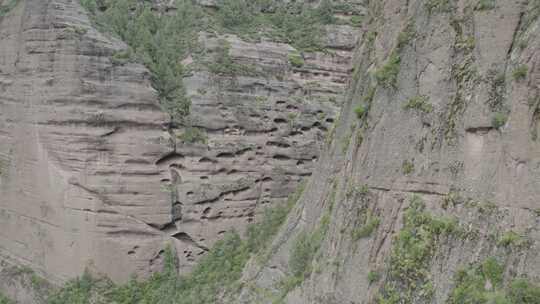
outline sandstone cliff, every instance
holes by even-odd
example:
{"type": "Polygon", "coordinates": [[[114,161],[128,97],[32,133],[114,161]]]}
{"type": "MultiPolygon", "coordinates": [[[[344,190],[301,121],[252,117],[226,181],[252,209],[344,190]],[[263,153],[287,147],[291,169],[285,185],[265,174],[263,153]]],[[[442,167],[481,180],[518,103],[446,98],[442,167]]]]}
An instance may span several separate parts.
{"type": "MultiPolygon", "coordinates": [[[[237,230],[242,236],[250,222],[258,222],[263,208],[283,202],[305,178],[310,181],[271,245],[249,260],[238,283],[217,281],[183,293],[189,280],[160,285],[154,293],[175,303],[193,303],[193,297],[207,303],[277,303],[463,303],[538,303],[540,274],[539,242],[540,190],[540,73],[538,69],[540,42],[540,3],[536,0],[430,0],[332,1],[336,5],[348,5],[364,18],[352,26],[349,13],[340,11],[333,17],[340,21],[325,27],[324,49],[300,52],[292,43],[265,38],[252,40],[238,34],[208,30],[197,33],[201,53],[187,55],[182,62],[189,70],[182,81],[192,104],[187,127],[174,124],[160,106],[150,70],[138,63],[114,61],[118,52],[128,48],[123,42],[96,26],[78,2],[68,0],[4,1],[11,9],[0,18],[0,255],[11,264],[26,265],[55,284],[80,275],[85,269],[123,283],[133,273],[142,278],[162,270],[167,245],[172,245],[181,275],[190,271],[226,231],[237,230]],[[206,63],[221,56],[243,72],[234,74],[206,63]],[[221,291],[220,284],[233,288],[221,291]]],[[[11,281],[15,269],[2,263],[0,267],[0,288],[22,303],[34,303],[41,292],[15,293],[27,287],[11,281]]],[[[175,12],[175,1],[153,1],[154,13],[175,12]]],[[[237,266],[237,257],[218,252],[218,263],[237,266]]],[[[196,1],[212,13],[226,1],[196,1]]],[[[235,239],[228,248],[234,254],[245,245],[235,239]]],[[[325,1],[302,1],[316,6],[325,1]]]]}
{"type": "MultiPolygon", "coordinates": [[[[30,267],[53,282],[59,283],[80,275],[85,268],[119,282],[124,281],[134,274],[143,278],[161,269],[164,249],[172,243],[178,255],[180,272],[188,271],[224,232],[234,229],[242,233],[264,208],[287,197],[304,177],[310,176],[328,131],[333,126],[352,65],[351,56],[357,40],[357,28],[346,25],[330,27],[324,42],[328,52],[314,52],[304,55],[302,66],[293,66],[289,61],[289,54],[296,51],[291,45],[270,41],[245,41],[233,35],[200,33],[200,43],[210,58],[224,40],[230,44],[229,56],[238,64],[248,66],[257,73],[242,76],[223,74],[198,67],[183,80],[192,102],[190,119],[193,127],[203,134],[204,141],[192,143],[183,141],[184,134],[191,130],[171,128],[169,116],[159,106],[156,91],[151,87],[150,73],[143,65],[131,62],[118,64],[113,57],[128,47],[109,33],[97,29],[77,1],[8,1],[10,8],[0,20],[1,57],[0,166],[1,255],[10,262],[30,267]]],[[[175,9],[172,2],[166,4],[168,9],[175,9]]]]}
{"type": "MultiPolygon", "coordinates": [[[[537,136],[539,125],[539,1],[371,1],[369,7],[371,22],[365,27],[356,53],[354,81],[348,91],[331,147],[322,157],[298,205],[274,242],[270,260],[262,266],[253,260],[244,275],[245,287],[239,301],[243,303],[272,303],[276,298],[288,303],[453,303],[449,299],[460,285],[458,271],[496,260],[500,265],[505,287],[516,277],[525,277],[536,283],[540,277],[539,235],[540,143],[537,136]],[[307,259],[306,264],[299,263],[298,256],[307,259]]],[[[494,279],[486,279],[478,294],[499,289],[494,279]]],[[[488,299],[473,299],[469,293],[468,301],[483,303],[488,299]]],[[[473,291],[475,282],[466,282],[473,291]]]]}

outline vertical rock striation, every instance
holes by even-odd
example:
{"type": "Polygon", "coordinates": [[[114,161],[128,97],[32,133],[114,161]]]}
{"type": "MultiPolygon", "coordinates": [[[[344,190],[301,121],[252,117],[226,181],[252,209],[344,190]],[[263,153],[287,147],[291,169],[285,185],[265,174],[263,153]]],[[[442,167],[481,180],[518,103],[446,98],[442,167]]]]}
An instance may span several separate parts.
{"type": "MultiPolygon", "coordinates": [[[[356,53],[354,81],[348,92],[330,149],[324,153],[298,205],[274,242],[268,262],[262,267],[255,261],[245,270],[243,291],[237,303],[272,303],[276,298],[288,303],[372,303],[383,297],[390,303],[446,303],[456,285],[456,273],[470,264],[477,265],[491,256],[502,264],[505,284],[517,277],[525,277],[536,283],[540,279],[538,249],[540,245],[539,222],[540,143],[538,137],[539,69],[539,1],[436,1],[408,1],[390,0],[370,2],[371,22],[366,23],[356,53]],[[422,212],[423,220],[411,221],[414,212],[422,212]],[[303,269],[298,263],[299,256],[307,260],[303,269]],[[418,251],[407,252],[409,244],[418,251]]],[[[485,287],[486,292],[493,291],[493,284],[485,287]]]]}

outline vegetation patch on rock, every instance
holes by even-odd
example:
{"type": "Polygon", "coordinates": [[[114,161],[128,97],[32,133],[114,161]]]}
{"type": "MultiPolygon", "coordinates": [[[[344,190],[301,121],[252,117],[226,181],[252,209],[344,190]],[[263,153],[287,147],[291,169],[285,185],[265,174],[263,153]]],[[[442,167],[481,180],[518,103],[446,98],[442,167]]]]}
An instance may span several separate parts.
{"type": "Polygon", "coordinates": [[[457,221],[449,218],[439,218],[431,215],[425,211],[425,205],[421,198],[415,195],[411,200],[410,205],[404,215],[404,226],[396,236],[394,240],[393,248],[390,259],[389,278],[381,293],[380,299],[380,303],[416,303],[422,299],[426,300],[430,299],[434,291],[432,284],[429,280],[429,269],[431,260],[435,252],[440,237],[447,235],[456,235],[459,231],[457,221]]]}
{"type": "Polygon", "coordinates": [[[540,287],[533,284],[525,278],[514,278],[507,286],[503,282],[503,277],[504,267],[495,257],[490,257],[483,262],[478,264],[469,266],[461,270],[456,274],[455,279],[456,284],[447,302],[449,304],[473,303],[478,304],[488,303],[507,304],[527,304],[540,303],[540,287]]]}
{"type": "MultiPolygon", "coordinates": [[[[265,252],[274,236],[303,191],[301,186],[298,191],[290,197],[286,204],[278,205],[265,211],[261,223],[249,225],[246,239],[242,239],[236,232],[228,232],[224,238],[216,243],[206,256],[204,256],[189,275],[184,276],[178,275],[176,261],[173,251],[169,248],[165,250],[164,268],[162,272],[155,273],[151,278],[145,281],[140,281],[134,278],[124,285],[116,285],[106,279],[96,279],[86,273],[81,277],[68,282],[48,299],[47,304],[108,304],[112,303],[125,304],[213,304],[237,290],[237,282],[240,278],[243,269],[250,257],[265,252]]],[[[297,262],[295,268],[298,274],[306,270],[297,262]]],[[[299,247],[298,259],[303,258],[303,253],[299,247]]],[[[11,304],[11,302],[2,302],[0,297],[0,304],[11,304]]],[[[313,244],[310,238],[310,249],[313,244]]]]}

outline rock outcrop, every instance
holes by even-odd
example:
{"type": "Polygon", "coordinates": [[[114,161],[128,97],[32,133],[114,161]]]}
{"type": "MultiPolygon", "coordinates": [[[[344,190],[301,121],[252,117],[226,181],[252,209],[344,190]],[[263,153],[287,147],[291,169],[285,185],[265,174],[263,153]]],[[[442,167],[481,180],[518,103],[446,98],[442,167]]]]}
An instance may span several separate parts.
{"type": "MultiPolygon", "coordinates": [[[[330,149],[322,156],[298,205],[274,242],[269,261],[262,267],[254,260],[244,273],[244,290],[236,303],[269,303],[280,298],[286,303],[372,303],[384,297],[391,303],[445,303],[456,286],[456,272],[471,265],[478,265],[491,256],[502,264],[505,283],[516,277],[525,277],[536,283],[540,278],[540,260],[537,253],[540,245],[539,221],[540,143],[537,136],[539,120],[539,10],[538,1],[456,1],[371,1],[369,15],[373,17],[366,25],[356,54],[354,82],[348,92],[330,149]],[[414,212],[421,212],[423,219],[413,222],[414,212]],[[443,232],[426,223],[448,227],[443,232]],[[306,265],[299,264],[299,256],[308,259],[306,265]],[[307,254],[305,248],[310,248],[317,253],[307,254]]],[[[493,283],[488,280],[485,291],[493,290],[493,283]]]]}
{"type": "Polygon", "coordinates": [[[161,184],[162,173],[155,162],[174,148],[169,143],[165,126],[169,120],[157,103],[156,95],[150,84],[148,71],[141,65],[114,66],[109,57],[125,45],[96,31],[76,1],[21,1],[18,5],[1,20],[0,33],[0,88],[0,159],[1,167],[0,192],[0,217],[1,253],[45,275],[55,283],[81,274],[85,267],[110,275],[115,280],[127,279],[131,273],[142,275],[149,273],[168,240],[158,228],[171,221],[170,197],[161,184]]]}
{"type": "Polygon", "coordinates": [[[22,0],[0,20],[0,254],[11,263],[28,266],[52,282],[58,283],[79,275],[86,269],[121,283],[134,274],[142,278],[161,268],[164,249],[171,244],[177,252],[181,271],[188,271],[225,231],[236,230],[242,233],[264,208],[287,197],[303,178],[310,176],[328,132],[333,126],[351,70],[352,51],[356,44],[358,29],[347,25],[328,26],[326,43],[329,52],[304,53],[302,66],[293,66],[289,61],[290,52],[298,53],[288,44],[269,41],[248,42],[232,35],[216,36],[201,32],[201,43],[211,57],[216,47],[225,40],[230,44],[229,54],[235,64],[246,66],[256,72],[248,75],[224,75],[198,67],[184,81],[192,102],[191,129],[170,129],[169,118],[160,108],[156,92],[151,86],[149,71],[142,65],[134,63],[118,64],[111,58],[126,46],[111,35],[98,31],[77,1],[66,0],[44,1],[22,0]],[[185,141],[185,133],[196,130],[204,139],[194,143],[185,141]]]}

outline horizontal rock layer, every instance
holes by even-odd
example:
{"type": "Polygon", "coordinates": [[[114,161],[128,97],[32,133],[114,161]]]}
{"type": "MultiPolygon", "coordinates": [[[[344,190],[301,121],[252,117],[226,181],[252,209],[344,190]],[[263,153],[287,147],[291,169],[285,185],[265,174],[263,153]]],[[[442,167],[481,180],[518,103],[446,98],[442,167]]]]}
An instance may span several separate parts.
{"type": "MultiPolygon", "coordinates": [[[[232,35],[217,36],[202,32],[199,40],[209,55],[202,60],[211,63],[216,47],[225,39],[232,45],[229,54],[235,64],[252,68],[256,73],[235,76],[210,73],[206,65],[198,65],[184,81],[193,103],[189,121],[208,138],[204,143],[182,143],[186,129],[169,129],[169,117],[160,109],[156,92],[151,86],[149,70],[138,63],[114,64],[111,59],[116,52],[127,47],[109,34],[98,32],[76,0],[21,0],[15,8],[0,20],[0,254],[12,263],[28,266],[56,284],[81,274],[85,268],[96,274],[105,275],[116,281],[125,281],[133,274],[143,278],[161,268],[164,249],[171,245],[177,252],[181,272],[188,271],[225,231],[235,230],[243,232],[265,207],[284,200],[304,178],[310,176],[329,131],[336,119],[351,69],[352,51],[356,44],[358,29],[347,25],[329,26],[324,40],[329,52],[304,53],[304,66],[294,68],[289,61],[289,54],[298,52],[288,44],[269,41],[248,42],[232,35]]],[[[164,3],[173,10],[172,3],[164,3]]]]}

